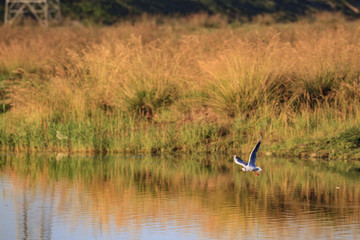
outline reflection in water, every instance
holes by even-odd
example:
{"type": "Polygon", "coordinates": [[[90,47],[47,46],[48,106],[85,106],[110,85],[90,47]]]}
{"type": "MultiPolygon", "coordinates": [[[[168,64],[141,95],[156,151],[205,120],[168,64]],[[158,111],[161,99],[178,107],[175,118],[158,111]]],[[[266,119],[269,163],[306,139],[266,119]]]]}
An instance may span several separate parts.
{"type": "Polygon", "coordinates": [[[75,239],[106,238],[114,239],[120,237],[137,239],[165,237],[198,239],[259,238],[269,237],[302,239],[307,238],[356,238],[360,236],[360,178],[359,165],[342,161],[324,162],[301,161],[284,159],[262,159],[263,171],[258,178],[255,174],[241,172],[239,167],[233,164],[231,159],[227,162],[219,162],[217,158],[167,158],[135,157],[131,158],[117,157],[90,158],[80,157],[64,157],[59,160],[54,157],[0,156],[0,181],[4,198],[14,199],[18,239],[50,239],[71,238],[75,239]]]}
{"type": "Polygon", "coordinates": [[[26,181],[18,184],[23,184],[23,186],[13,189],[19,197],[15,197],[15,206],[17,210],[16,215],[18,239],[51,239],[51,209],[52,209],[51,205],[52,201],[51,190],[47,187],[41,191],[38,189],[34,191],[29,190],[26,181]],[[19,190],[23,191],[21,193],[17,192],[19,190]]]}

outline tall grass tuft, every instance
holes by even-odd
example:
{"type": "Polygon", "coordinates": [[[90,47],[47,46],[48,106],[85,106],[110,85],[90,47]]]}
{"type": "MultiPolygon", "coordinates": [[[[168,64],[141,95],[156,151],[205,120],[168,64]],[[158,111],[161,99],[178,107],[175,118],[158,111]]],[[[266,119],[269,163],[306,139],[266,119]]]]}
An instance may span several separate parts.
{"type": "Polygon", "coordinates": [[[357,21],[347,21],[340,16],[319,16],[314,23],[304,20],[295,23],[265,25],[257,22],[237,26],[228,24],[219,17],[210,18],[200,15],[179,19],[164,19],[160,21],[147,17],[133,24],[125,22],[113,27],[73,29],[67,26],[48,30],[33,28],[1,28],[0,77],[0,138],[1,148],[17,150],[26,149],[39,150],[147,153],[155,154],[167,151],[240,151],[246,142],[251,142],[261,135],[268,140],[269,150],[291,149],[302,142],[320,141],[339,136],[344,132],[359,125],[360,55],[360,29],[357,21]],[[65,142],[55,138],[56,131],[61,131],[69,137],[65,142]]]}

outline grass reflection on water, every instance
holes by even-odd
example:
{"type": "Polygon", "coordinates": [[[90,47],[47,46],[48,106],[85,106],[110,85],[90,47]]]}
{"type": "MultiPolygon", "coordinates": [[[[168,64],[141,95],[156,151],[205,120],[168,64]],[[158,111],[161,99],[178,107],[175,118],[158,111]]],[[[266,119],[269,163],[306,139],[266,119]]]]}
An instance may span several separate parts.
{"type": "Polygon", "coordinates": [[[239,167],[233,164],[230,157],[202,157],[189,156],[177,158],[171,157],[160,158],[152,157],[119,157],[111,156],[95,158],[77,157],[65,157],[57,161],[55,157],[37,156],[14,156],[6,155],[0,157],[0,176],[10,177],[12,185],[6,187],[5,191],[12,191],[15,199],[22,198],[22,194],[37,198],[47,198],[50,203],[52,215],[56,215],[72,226],[86,225],[99,227],[105,235],[114,225],[119,233],[129,231],[140,236],[144,228],[154,228],[154,231],[166,231],[173,227],[184,232],[196,230],[196,234],[203,238],[253,237],[266,236],[283,237],[314,236],[319,238],[359,234],[360,218],[360,182],[359,163],[310,161],[282,159],[262,158],[260,164],[264,170],[258,178],[255,174],[241,172],[239,167]]]}

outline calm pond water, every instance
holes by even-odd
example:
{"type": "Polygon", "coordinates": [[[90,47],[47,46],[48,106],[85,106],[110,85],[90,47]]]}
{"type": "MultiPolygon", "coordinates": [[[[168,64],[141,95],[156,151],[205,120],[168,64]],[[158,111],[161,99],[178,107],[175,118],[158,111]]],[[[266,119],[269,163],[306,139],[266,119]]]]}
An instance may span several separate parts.
{"type": "Polygon", "coordinates": [[[320,161],[266,158],[262,156],[257,163],[264,169],[259,177],[252,173],[242,172],[240,166],[233,164],[231,157],[211,156],[191,156],[158,158],[154,157],[125,157],[111,156],[95,158],[90,157],[1,155],[0,160],[0,239],[194,239],[262,239],[266,238],[285,239],[360,239],[360,163],[339,161],[320,161]]]}

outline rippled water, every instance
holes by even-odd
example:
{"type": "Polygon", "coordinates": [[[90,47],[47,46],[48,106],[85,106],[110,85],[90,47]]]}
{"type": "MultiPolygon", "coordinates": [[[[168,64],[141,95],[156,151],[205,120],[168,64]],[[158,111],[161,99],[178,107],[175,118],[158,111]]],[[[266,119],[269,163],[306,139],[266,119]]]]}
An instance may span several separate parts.
{"type": "Polygon", "coordinates": [[[356,162],[332,161],[310,161],[287,159],[261,158],[258,164],[264,169],[258,178],[255,174],[241,172],[240,167],[232,163],[231,157],[184,156],[179,158],[171,157],[158,158],[152,157],[125,157],[111,156],[99,158],[56,156],[22,156],[2,155],[0,159],[0,239],[262,239],[266,238],[301,239],[360,239],[360,164],[356,162]]]}

